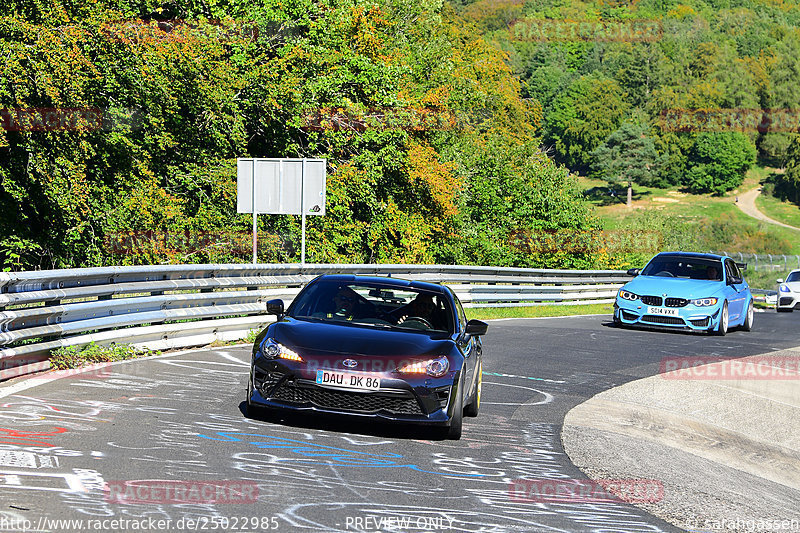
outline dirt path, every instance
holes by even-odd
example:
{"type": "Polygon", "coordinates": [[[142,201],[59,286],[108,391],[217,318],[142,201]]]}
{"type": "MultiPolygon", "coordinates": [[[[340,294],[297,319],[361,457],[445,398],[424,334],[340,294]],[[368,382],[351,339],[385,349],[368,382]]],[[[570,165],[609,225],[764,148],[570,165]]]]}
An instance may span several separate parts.
{"type": "Polygon", "coordinates": [[[757,187],[738,196],[737,207],[749,216],[766,222],[784,227],[798,231],[800,231],[800,228],[788,225],[775,220],[768,217],[758,210],[755,204],[756,197],[761,194],[761,188],[757,187]]]}

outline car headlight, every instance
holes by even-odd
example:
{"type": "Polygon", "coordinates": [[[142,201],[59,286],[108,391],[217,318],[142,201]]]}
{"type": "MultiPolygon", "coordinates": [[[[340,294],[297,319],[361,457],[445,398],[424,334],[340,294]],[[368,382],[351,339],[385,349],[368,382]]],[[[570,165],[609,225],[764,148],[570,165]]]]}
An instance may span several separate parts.
{"type": "Polygon", "coordinates": [[[781,293],[782,292],[786,293],[791,292],[789,287],[785,285],[780,285],[779,289],[781,293]]]}
{"type": "Polygon", "coordinates": [[[719,298],[702,298],[700,299],[695,299],[691,300],[691,303],[696,306],[700,307],[713,306],[717,304],[719,298]]]}
{"type": "Polygon", "coordinates": [[[302,362],[303,360],[301,356],[294,351],[284,346],[271,338],[267,338],[262,345],[262,352],[265,357],[272,359],[279,358],[289,360],[302,362]]]}
{"type": "Polygon", "coordinates": [[[441,356],[437,358],[408,364],[398,369],[398,373],[405,373],[426,374],[432,377],[441,377],[449,370],[449,361],[446,356],[441,356]]]}
{"type": "Polygon", "coordinates": [[[626,290],[620,289],[619,293],[618,294],[620,298],[627,300],[632,300],[630,301],[636,300],[640,297],[639,296],[626,290]]]}

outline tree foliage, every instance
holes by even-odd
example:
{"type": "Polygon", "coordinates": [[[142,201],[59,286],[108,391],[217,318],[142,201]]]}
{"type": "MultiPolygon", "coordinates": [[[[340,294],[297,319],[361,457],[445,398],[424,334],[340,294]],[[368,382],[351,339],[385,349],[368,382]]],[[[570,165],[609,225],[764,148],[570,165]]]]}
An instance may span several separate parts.
{"type": "Polygon", "coordinates": [[[610,2],[606,0],[544,1],[522,3],[520,16],[503,27],[487,27],[487,36],[504,44],[513,67],[524,82],[526,95],[538,101],[543,110],[545,147],[551,151],[554,159],[581,173],[591,165],[589,154],[611,138],[625,120],[649,125],[649,135],[664,163],[654,185],[683,185],[692,190],[723,190],[736,179],[702,161],[704,146],[694,146],[696,141],[707,142],[706,134],[743,134],[764,161],[781,167],[787,160],[789,146],[796,133],[800,83],[800,6],[795,2],[774,2],[770,0],[710,2],[706,0],[610,2]],[[718,111],[728,119],[716,124],[699,121],[693,113],[718,111]],[[653,32],[638,36],[628,31],[638,21],[652,22],[653,32]],[[582,28],[610,27],[608,34],[572,33],[582,28]],[[663,118],[670,113],[685,118],[677,128],[663,118]],[[788,113],[789,122],[777,123],[775,117],[782,112],[788,113]],[[550,33],[526,31],[530,28],[551,28],[550,33]]]}
{"type": "Polygon", "coordinates": [[[687,177],[687,186],[690,191],[696,193],[708,193],[721,194],[738,186],[742,183],[745,173],[756,160],[756,151],[750,142],[743,134],[736,132],[731,133],[721,132],[719,133],[702,133],[698,135],[693,145],[690,157],[692,164],[687,177]]]}
{"type": "Polygon", "coordinates": [[[594,175],[610,182],[635,183],[647,186],[658,184],[663,157],[658,154],[653,140],[649,135],[649,130],[647,126],[630,122],[626,122],[606,139],[601,145],[592,152],[594,175]]]}
{"type": "MultiPolygon", "coordinates": [[[[328,159],[327,216],[308,218],[308,261],[326,262],[454,262],[542,265],[551,259],[523,255],[508,237],[515,231],[592,225],[577,188],[569,186],[567,174],[539,152],[542,106],[522,98],[520,82],[509,69],[507,54],[481,36],[477,28],[437,0],[291,0],[219,0],[178,5],[105,0],[85,4],[65,1],[3,0],[0,21],[0,110],[97,110],[66,128],[0,128],[0,257],[6,269],[43,268],[123,263],[240,261],[246,258],[251,216],[236,214],[236,157],[323,157],[328,159]]],[[[291,261],[299,259],[299,216],[260,216],[261,261],[291,261]]]]}

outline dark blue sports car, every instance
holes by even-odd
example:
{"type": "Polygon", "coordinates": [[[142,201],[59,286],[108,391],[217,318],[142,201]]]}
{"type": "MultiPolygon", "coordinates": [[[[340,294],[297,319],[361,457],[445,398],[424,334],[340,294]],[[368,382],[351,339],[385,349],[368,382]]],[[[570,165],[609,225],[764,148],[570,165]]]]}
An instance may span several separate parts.
{"type": "Polygon", "coordinates": [[[632,269],[627,273],[636,277],[618,291],[614,307],[614,322],[619,325],[643,326],[703,331],[724,335],[733,327],[740,327],[748,332],[753,326],[753,296],[741,272],[746,265],[738,265],[729,257],[719,255],[682,252],[664,252],[657,254],[642,270],[632,269]]]}
{"type": "Polygon", "coordinates": [[[462,431],[462,415],[477,416],[480,405],[482,374],[482,345],[480,337],[487,332],[487,323],[467,319],[457,296],[447,286],[388,278],[341,275],[319,276],[307,285],[285,311],[281,299],[268,302],[268,313],[278,315],[277,321],[266,328],[255,340],[247,395],[248,411],[271,409],[339,414],[437,426],[446,438],[459,439],[462,431]]]}

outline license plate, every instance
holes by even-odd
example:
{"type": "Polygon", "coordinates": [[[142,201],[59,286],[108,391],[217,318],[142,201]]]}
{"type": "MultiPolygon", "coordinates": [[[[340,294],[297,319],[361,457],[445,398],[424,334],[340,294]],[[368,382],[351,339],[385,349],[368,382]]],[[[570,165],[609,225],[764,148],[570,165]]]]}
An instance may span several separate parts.
{"type": "Polygon", "coordinates": [[[672,308],[648,307],[647,313],[652,315],[671,316],[679,316],[678,309],[672,308]]]}
{"type": "Polygon", "coordinates": [[[324,370],[317,370],[316,383],[323,386],[335,388],[358,390],[376,390],[380,389],[380,378],[362,374],[357,374],[324,370]]]}

